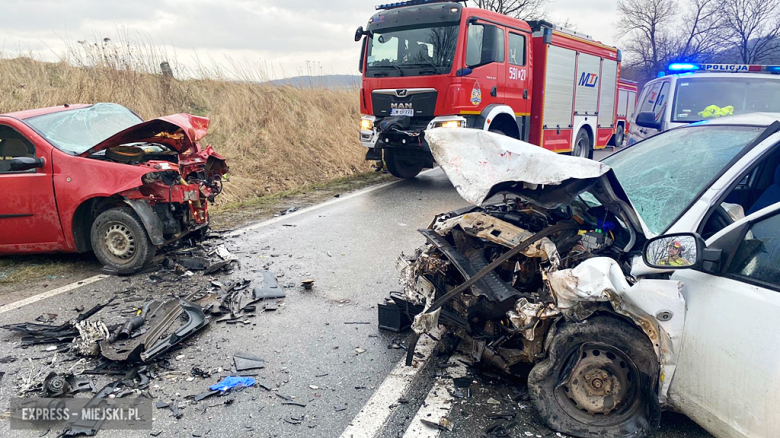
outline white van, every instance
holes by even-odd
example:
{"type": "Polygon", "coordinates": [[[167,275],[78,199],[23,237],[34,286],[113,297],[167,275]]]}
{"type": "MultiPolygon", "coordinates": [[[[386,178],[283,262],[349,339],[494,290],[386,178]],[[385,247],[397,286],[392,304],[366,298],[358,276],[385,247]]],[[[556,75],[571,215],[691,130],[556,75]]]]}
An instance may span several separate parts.
{"type": "Polygon", "coordinates": [[[780,112],[780,74],[780,66],[741,65],[733,64],[670,64],[669,69],[673,74],[660,77],[645,84],[629,124],[628,145],[632,144],[666,130],[682,125],[729,115],[735,115],[756,112],[780,112]]]}

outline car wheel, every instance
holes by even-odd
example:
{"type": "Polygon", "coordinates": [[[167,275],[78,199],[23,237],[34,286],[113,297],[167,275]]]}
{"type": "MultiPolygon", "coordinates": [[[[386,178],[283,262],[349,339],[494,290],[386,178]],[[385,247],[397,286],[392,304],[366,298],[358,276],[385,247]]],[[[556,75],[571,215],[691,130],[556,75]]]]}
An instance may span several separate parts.
{"type": "Polygon", "coordinates": [[[424,166],[424,159],[420,154],[415,151],[404,151],[400,150],[386,149],[384,152],[384,158],[388,171],[394,176],[400,178],[413,178],[420,173],[424,166]]]}
{"type": "Polygon", "coordinates": [[[655,393],[659,372],[659,362],[652,345],[646,335],[636,327],[615,317],[595,316],[582,323],[564,323],[555,334],[549,350],[548,358],[536,365],[529,374],[528,385],[532,401],[544,420],[551,428],[563,433],[580,437],[642,437],[656,424],[659,413],[655,393]]]}
{"type": "Polygon", "coordinates": [[[618,147],[622,147],[625,138],[625,134],[623,125],[618,125],[615,135],[615,146],[618,147]]]}
{"type": "Polygon", "coordinates": [[[583,158],[592,158],[592,153],[591,142],[590,137],[587,131],[581,128],[577,135],[571,155],[583,158]]]}
{"type": "Polygon", "coordinates": [[[129,271],[139,269],[149,263],[155,255],[156,248],[152,244],[142,223],[133,211],[128,208],[115,208],[101,213],[92,224],[91,235],[92,248],[96,256],[102,264],[116,270],[129,271]]]}

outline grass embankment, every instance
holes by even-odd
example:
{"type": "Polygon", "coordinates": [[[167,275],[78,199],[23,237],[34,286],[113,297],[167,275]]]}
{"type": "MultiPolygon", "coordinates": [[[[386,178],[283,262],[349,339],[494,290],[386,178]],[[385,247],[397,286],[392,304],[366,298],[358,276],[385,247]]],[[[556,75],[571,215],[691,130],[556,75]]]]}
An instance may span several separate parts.
{"type": "Polygon", "coordinates": [[[179,78],[183,68],[151,47],[133,47],[104,41],[96,44],[82,42],[73,46],[64,61],[57,63],[40,62],[29,57],[0,56],[0,113],[71,103],[115,102],[132,109],[145,119],[182,112],[211,118],[209,133],[202,143],[211,145],[227,159],[230,167],[230,180],[216,206],[238,205],[262,196],[289,191],[369,171],[358,137],[358,93],[356,89],[297,88],[289,86],[281,87],[260,83],[266,76],[263,71],[254,71],[246,67],[238,67],[228,74],[219,67],[199,68],[195,76],[200,79],[172,79],[153,72],[159,71],[159,61],[168,60],[179,78]]]}

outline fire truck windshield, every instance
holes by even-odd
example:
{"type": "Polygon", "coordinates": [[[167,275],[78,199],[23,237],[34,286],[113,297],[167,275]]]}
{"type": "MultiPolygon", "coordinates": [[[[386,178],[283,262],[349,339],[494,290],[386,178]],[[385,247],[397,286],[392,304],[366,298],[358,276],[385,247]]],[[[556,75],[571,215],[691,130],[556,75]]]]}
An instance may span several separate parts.
{"type": "Polygon", "coordinates": [[[366,77],[399,76],[415,76],[441,74],[446,74],[450,72],[454,58],[458,35],[458,24],[444,26],[386,29],[375,31],[369,41],[367,52],[366,77]]]}
{"type": "Polygon", "coordinates": [[[735,115],[756,112],[780,112],[780,78],[773,75],[751,74],[751,77],[698,77],[694,75],[678,78],[672,117],[672,121],[682,123],[693,122],[731,115],[735,115]]]}

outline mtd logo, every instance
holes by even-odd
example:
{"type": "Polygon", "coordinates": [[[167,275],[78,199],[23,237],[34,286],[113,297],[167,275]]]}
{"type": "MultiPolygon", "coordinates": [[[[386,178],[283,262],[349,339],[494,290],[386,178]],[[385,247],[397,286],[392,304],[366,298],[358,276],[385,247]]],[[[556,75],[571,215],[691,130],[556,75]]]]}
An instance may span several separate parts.
{"type": "Polygon", "coordinates": [[[598,74],[587,73],[583,72],[580,78],[578,85],[592,88],[595,87],[598,80],[598,74]]]}

